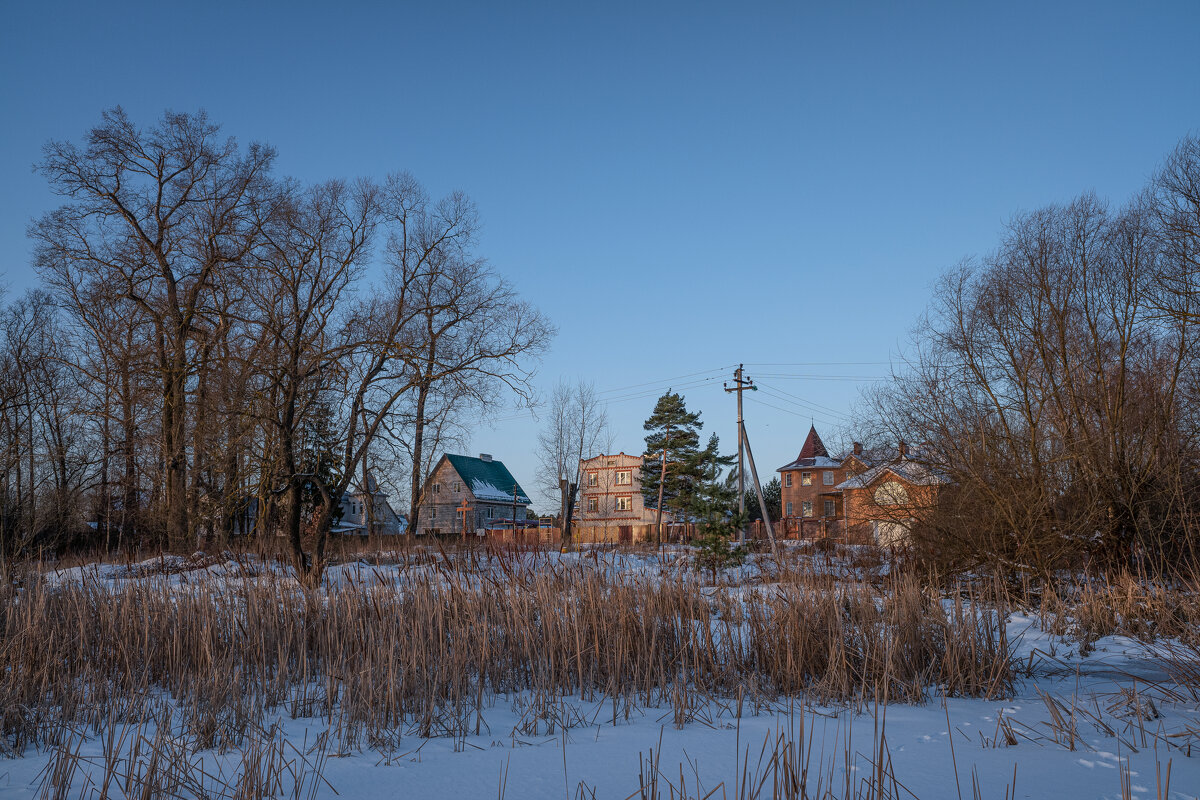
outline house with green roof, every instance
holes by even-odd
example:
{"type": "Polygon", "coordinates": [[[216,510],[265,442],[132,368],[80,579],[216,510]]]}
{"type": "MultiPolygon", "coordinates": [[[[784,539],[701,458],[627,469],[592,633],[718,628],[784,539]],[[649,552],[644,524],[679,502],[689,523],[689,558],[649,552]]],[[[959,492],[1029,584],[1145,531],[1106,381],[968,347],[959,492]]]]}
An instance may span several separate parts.
{"type": "Polygon", "coordinates": [[[465,532],[478,535],[488,530],[513,529],[514,519],[519,524],[528,518],[528,510],[531,500],[505,465],[488,454],[481,454],[477,457],[452,454],[443,454],[424,482],[418,507],[418,520],[413,532],[419,535],[460,535],[465,532]]]}

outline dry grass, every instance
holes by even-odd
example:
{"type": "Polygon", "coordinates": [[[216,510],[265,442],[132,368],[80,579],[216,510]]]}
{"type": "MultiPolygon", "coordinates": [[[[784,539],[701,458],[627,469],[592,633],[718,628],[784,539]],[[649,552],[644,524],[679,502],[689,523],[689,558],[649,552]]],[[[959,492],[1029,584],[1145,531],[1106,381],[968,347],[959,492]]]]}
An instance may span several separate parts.
{"type": "Polygon", "coordinates": [[[712,698],[747,696],[757,703],[800,694],[824,702],[861,702],[878,697],[919,703],[931,687],[972,697],[1007,694],[1014,676],[998,613],[960,602],[947,612],[909,578],[891,580],[882,596],[871,586],[812,576],[739,593],[713,590],[680,576],[653,579],[615,575],[585,566],[559,567],[534,558],[478,554],[430,559],[399,589],[393,579],[399,567],[375,567],[360,584],[311,593],[269,572],[227,585],[203,580],[182,585],[149,579],[115,588],[91,582],[54,588],[36,579],[6,590],[0,647],[0,725],[6,751],[20,754],[28,745],[59,745],[68,730],[108,731],[114,723],[148,718],[147,705],[166,691],[175,701],[173,718],[195,750],[243,748],[272,713],[327,719],[335,752],[368,747],[392,751],[405,736],[464,738],[487,727],[483,715],[499,694],[517,696],[524,731],[553,731],[583,722],[562,698],[610,702],[613,722],[637,705],[672,707],[676,724],[683,725],[712,698]]]}

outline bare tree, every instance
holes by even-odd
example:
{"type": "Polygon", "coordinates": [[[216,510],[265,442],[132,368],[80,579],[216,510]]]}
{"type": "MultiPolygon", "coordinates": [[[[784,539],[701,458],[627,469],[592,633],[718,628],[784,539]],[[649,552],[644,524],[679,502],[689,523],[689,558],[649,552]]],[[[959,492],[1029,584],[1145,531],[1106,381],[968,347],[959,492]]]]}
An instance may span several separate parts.
{"type": "Polygon", "coordinates": [[[597,397],[594,385],[581,380],[573,386],[563,380],[559,382],[552,393],[544,426],[538,436],[539,481],[547,494],[558,494],[560,501],[561,539],[564,550],[570,547],[572,523],[580,476],[581,461],[599,454],[598,449],[605,443],[608,430],[607,414],[597,397]]]}
{"type": "Polygon", "coordinates": [[[183,547],[188,540],[188,382],[195,364],[196,326],[219,272],[240,264],[257,243],[262,216],[259,208],[274,154],[269,148],[253,144],[243,153],[232,139],[220,141],[218,128],[203,114],[166,113],[156,125],[142,130],[119,107],[104,113],[102,123],[90,131],[84,147],[56,140],[46,145],[39,169],[68,203],[37,221],[29,230],[36,243],[36,264],[52,284],[63,288],[107,283],[140,308],[153,327],[159,385],[167,539],[172,547],[183,547]]]}
{"type": "Polygon", "coordinates": [[[554,329],[538,311],[524,301],[473,252],[479,224],[477,209],[467,196],[456,191],[434,204],[413,176],[403,173],[389,177],[385,189],[392,229],[386,254],[392,303],[404,302],[411,315],[404,327],[408,363],[413,372],[413,394],[408,403],[410,425],[407,436],[410,466],[409,530],[417,530],[421,486],[439,437],[453,428],[455,416],[492,409],[505,389],[526,401],[531,397],[529,359],[536,358],[547,346],[554,329]]]}
{"type": "Polygon", "coordinates": [[[1000,569],[1032,570],[1043,575],[1090,557],[1109,567],[1126,565],[1135,549],[1162,554],[1186,542],[1182,510],[1189,502],[1178,486],[1195,449],[1195,430],[1187,415],[1184,388],[1196,379],[1195,332],[1188,316],[1164,316],[1153,306],[1162,255],[1152,217],[1139,202],[1115,214],[1089,194],[1066,206],[1054,206],[1015,217],[996,251],[981,261],[966,261],[939,283],[931,309],[915,333],[916,348],[905,369],[873,396],[876,421],[895,438],[918,443],[917,453],[952,484],[923,533],[931,552],[953,556],[969,567],[988,562],[1000,569]]]}

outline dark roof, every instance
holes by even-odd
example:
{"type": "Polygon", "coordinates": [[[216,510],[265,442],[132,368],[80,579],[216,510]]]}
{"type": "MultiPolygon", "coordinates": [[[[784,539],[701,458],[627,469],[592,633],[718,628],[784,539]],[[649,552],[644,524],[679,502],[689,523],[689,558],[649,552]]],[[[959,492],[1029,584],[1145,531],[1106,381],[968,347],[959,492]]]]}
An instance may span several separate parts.
{"type": "Polygon", "coordinates": [[[776,471],[781,471],[809,467],[835,467],[840,466],[841,462],[830,457],[826,448],[816,431],[814,426],[810,426],[810,430],[799,454],[796,460],[776,471]]]}
{"type": "Polygon", "coordinates": [[[797,460],[815,458],[819,456],[830,457],[814,426],[810,426],[810,430],[798,457],[797,460]]]}
{"type": "Polygon", "coordinates": [[[450,454],[445,454],[447,458],[466,486],[478,500],[484,500],[494,502],[512,502],[514,489],[516,487],[516,503],[526,505],[532,502],[503,463],[494,459],[487,461],[474,457],[450,454]]]}

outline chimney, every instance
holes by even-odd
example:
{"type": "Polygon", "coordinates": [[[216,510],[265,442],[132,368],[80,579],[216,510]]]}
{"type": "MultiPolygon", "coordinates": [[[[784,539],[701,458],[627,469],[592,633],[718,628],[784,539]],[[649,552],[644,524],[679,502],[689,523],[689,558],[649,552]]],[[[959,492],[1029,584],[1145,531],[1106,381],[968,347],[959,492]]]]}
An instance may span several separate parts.
{"type": "Polygon", "coordinates": [[[908,452],[908,447],[906,442],[900,439],[898,446],[899,458],[902,459],[907,458],[908,452]]]}
{"type": "Polygon", "coordinates": [[[853,442],[853,455],[861,457],[863,451],[862,444],[856,441],[857,442],[853,442]]]}
{"type": "Polygon", "coordinates": [[[491,454],[481,453],[479,455],[479,459],[484,462],[488,462],[489,463],[493,461],[493,458],[491,454]]]}

